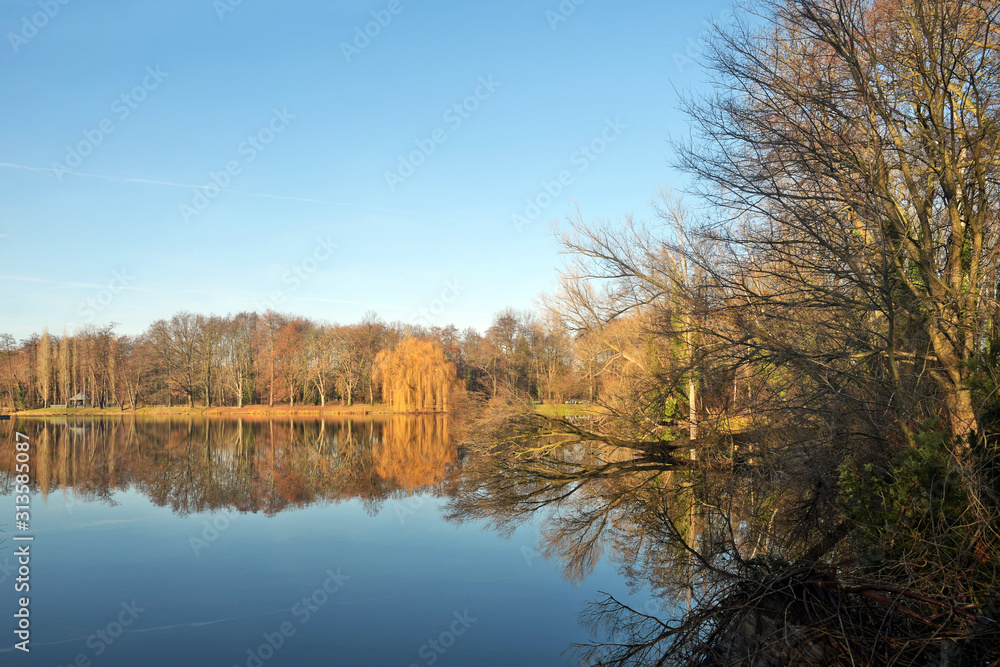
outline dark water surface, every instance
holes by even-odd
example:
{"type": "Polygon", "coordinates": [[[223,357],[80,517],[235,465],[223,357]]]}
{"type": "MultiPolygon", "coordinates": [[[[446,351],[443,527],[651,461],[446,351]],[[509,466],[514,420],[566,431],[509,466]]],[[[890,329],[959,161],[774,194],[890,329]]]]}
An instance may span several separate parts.
{"type": "Polygon", "coordinates": [[[444,519],[442,509],[462,477],[466,454],[449,438],[447,421],[439,416],[358,420],[101,420],[61,419],[0,422],[0,611],[0,665],[204,665],[260,667],[264,665],[569,665],[562,651],[589,638],[576,614],[602,590],[628,600],[625,582],[610,564],[602,563],[578,586],[562,578],[560,564],[537,555],[538,523],[524,524],[505,540],[476,520],[457,524],[444,519]],[[29,436],[32,487],[29,531],[15,529],[15,429],[29,436]],[[14,535],[31,535],[30,593],[18,593],[14,535]],[[14,649],[18,597],[30,596],[30,654],[14,649]]]}

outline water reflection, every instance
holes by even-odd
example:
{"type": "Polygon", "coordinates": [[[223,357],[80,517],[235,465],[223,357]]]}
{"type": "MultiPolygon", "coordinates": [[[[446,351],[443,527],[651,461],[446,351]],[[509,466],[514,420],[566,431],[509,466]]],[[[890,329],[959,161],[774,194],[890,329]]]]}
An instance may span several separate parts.
{"type": "Polygon", "coordinates": [[[582,664],[611,666],[670,665],[993,664],[1000,659],[1000,627],[980,614],[992,586],[981,586],[974,596],[936,597],[873,578],[863,565],[864,551],[848,537],[853,527],[838,514],[831,492],[814,481],[824,475],[832,458],[819,446],[783,466],[751,465],[733,455],[728,443],[706,444],[696,461],[683,442],[648,441],[631,424],[580,423],[516,411],[483,422],[476,451],[449,503],[449,517],[454,521],[486,520],[503,533],[542,513],[542,551],[560,561],[568,578],[582,581],[603,556],[615,561],[633,589],[651,590],[652,600],[640,608],[607,594],[592,601],[582,619],[602,641],[575,647],[582,664]],[[970,662],[947,662],[957,656],[970,662]]]}
{"type": "MultiPolygon", "coordinates": [[[[452,439],[447,418],[434,416],[354,420],[76,420],[19,422],[16,427],[31,436],[33,469],[42,496],[69,491],[76,497],[113,503],[119,492],[132,489],[180,515],[228,509],[272,516],[291,509],[358,499],[373,516],[387,500],[427,492],[446,500],[446,518],[455,523],[487,524],[506,536],[525,524],[540,525],[539,549],[575,584],[588,578],[603,560],[614,564],[633,591],[642,591],[641,605],[611,594],[594,598],[582,614],[596,641],[577,646],[574,665],[618,665],[841,664],[840,658],[867,655],[862,664],[890,664],[901,655],[907,665],[944,656],[938,636],[958,637],[978,647],[968,655],[997,657],[994,627],[980,633],[975,605],[963,598],[945,604],[856,578],[858,556],[825,490],[811,482],[826,460],[822,449],[782,467],[753,466],[725,451],[702,450],[703,461],[693,461],[685,445],[630,436],[627,424],[598,430],[597,425],[519,414],[499,421],[497,429],[480,429],[467,455],[452,439]]],[[[0,456],[0,492],[11,493],[15,455],[5,447],[0,456]]],[[[449,564],[443,582],[456,568],[481,564],[463,557],[449,564]]],[[[402,552],[419,544],[412,536],[397,549],[378,549],[378,553],[402,552]]],[[[389,522],[390,532],[404,530],[401,522],[389,522]]],[[[13,439],[13,428],[0,424],[6,438],[13,439]]],[[[371,577],[376,581],[397,564],[371,577]]]]}
{"type": "MultiPolygon", "coordinates": [[[[134,420],[54,420],[17,422],[17,428],[31,437],[33,476],[43,498],[56,491],[71,491],[79,499],[113,502],[114,493],[136,488],[159,506],[168,506],[179,514],[225,509],[273,515],[289,508],[360,498],[373,515],[386,499],[437,488],[456,468],[458,452],[449,435],[446,419],[442,415],[361,420],[134,420]]],[[[10,493],[15,453],[6,447],[0,455],[0,490],[10,493]]]]}
{"type": "Polygon", "coordinates": [[[719,572],[723,572],[729,525],[725,515],[704,504],[705,476],[693,471],[681,448],[668,443],[602,439],[585,424],[522,417],[502,433],[486,433],[478,449],[482,456],[472,456],[449,501],[448,516],[453,521],[485,520],[502,533],[513,531],[522,523],[544,515],[540,552],[559,562],[567,579],[583,581],[604,557],[616,563],[632,589],[646,591],[650,596],[642,607],[631,607],[611,596],[593,601],[581,618],[596,637],[606,636],[615,641],[576,647],[575,656],[583,664],[657,665],[666,644],[673,640],[670,621],[691,606],[693,597],[709,588],[719,572]]]}
{"type": "MultiPolygon", "coordinates": [[[[529,522],[506,542],[476,523],[456,528],[441,516],[443,501],[458,489],[469,459],[451,436],[448,419],[437,416],[351,420],[231,420],[77,419],[0,421],[0,442],[13,442],[15,429],[30,435],[34,493],[30,510],[39,587],[32,589],[33,646],[28,664],[80,664],[78,656],[99,664],[89,636],[115,618],[124,602],[144,608],[143,616],[100,657],[100,663],[166,667],[180,664],[259,665],[249,654],[286,619],[295,624],[295,633],[266,665],[428,665],[564,665],[560,653],[573,642],[587,640],[574,615],[600,590],[628,593],[612,568],[601,567],[581,586],[568,585],[549,561],[525,559],[522,549],[537,542],[537,527],[529,522]],[[326,580],[331,570],[350,577],[344,589],[304,621],[291,610],[326,580]],[[447,634],[458,617],[479,619],[460,636],[447,634]]],[[[13,448],[0,445],[0,502],[13,508],[13,448]]],[[[0,584],[11,571],[10,544],[0,532],[0,584]]],[[[2,664],[14,649],[0,647],[2,664]]]]}

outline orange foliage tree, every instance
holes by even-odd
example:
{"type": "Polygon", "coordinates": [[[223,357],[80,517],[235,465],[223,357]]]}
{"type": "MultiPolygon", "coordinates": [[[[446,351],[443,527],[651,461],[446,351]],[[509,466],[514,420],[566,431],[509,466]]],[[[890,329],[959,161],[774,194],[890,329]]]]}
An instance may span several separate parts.
{"type": "Polygon", "coordinates": [[[383,401],[398,411],[427,410],[447,410],[449,395],[456,382],[457,372],[454,364],[446,360],[442,346],[438,342],[425,341],[412,337],[404,337],[394,349],[381,350],[376,357],[376,369],[382,384],[383,401]]]}

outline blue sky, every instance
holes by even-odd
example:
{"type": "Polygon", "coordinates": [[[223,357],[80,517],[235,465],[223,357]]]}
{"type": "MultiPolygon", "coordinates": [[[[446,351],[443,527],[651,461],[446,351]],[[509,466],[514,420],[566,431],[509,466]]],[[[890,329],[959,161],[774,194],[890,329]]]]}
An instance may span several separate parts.
{"type": "Polygon", "coordinates": [[[6,1],[0,5],[0,85],[6,102],[0,113],[0,331],[22,338],[34,332],[116,322],[121,333],[139,333],[154,320],[181,310],[222,314],[267,307],[326,321],[353,322],[372,309],[388,320],[410,321],[444,296],[431,323],[486,328],[493,313],[507,306],[530,308],[539,292],[552,289],[562,262],[550,226],[579,207],[586,220],[646,214],[658,189],[684,182],[668,165],[668,137],[687,133],[686,119],[677,111],[678,92],[699,86],[706,75],[692,62],[707,18],[724,16],[729,2],[507,0],[495,3],[419,0],[266,3],[262,0],[180,0],[145,2],[64,0],[6,1]]]}

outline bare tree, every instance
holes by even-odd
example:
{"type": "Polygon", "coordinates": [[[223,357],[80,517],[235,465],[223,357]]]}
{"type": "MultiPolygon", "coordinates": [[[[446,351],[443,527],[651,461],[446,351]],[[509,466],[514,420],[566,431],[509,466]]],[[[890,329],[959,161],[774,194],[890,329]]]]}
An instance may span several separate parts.
{"type": "Polygon", "coordinates": [[[196,335],[196,344],[198,356],[198,364],[202,378],[201,383],[204,391],[205,407],[211,407],[213,386],[217,381],[216,371],[221,362],[220,355],[222,346],[223,328],[223,323],[220,317],[196,315],[195,319],[196,335]]]}
{"type": "Polygon", "coordinates": [[[52,368],[52,343],[46,328],[38,342],[37,365],[37,378],[43,407],[48,407],[52,389],[51,384],[53,375],[52,368]]]}
{"type": "Polygon", "coordinates": [[[124,390],[124,396],[118,398],[119,405],[123,408],[126,398],[132,411],[136,410],[140,397],[147,388],[147,384],[151,371],[149,367],[150,359],[146,348],[150,345],[141,337],[120,336],[117,341],[115,347],[117,358],[116,366],[121,388],[124,390]]]}
{"type": "Polygon", "coordinates": [[[151,325],[148,334],[150,344],[155,355],[156,363],[166,375],[173,386],[185,395],[189,407],[193,407],[194,397],[199,385],[198,320],[196,316],[185,312],[174,315],[169,321],[160,320],[151,325]]]}
{"type": "Polygon", "coordinates": [[[332,351],[335,357],[337,389],[346,406],[353,405],[359,389],[363,382],[370,382],[374,358],[369,356],[372,342],[370,325],[362,324],[358,326],[337,326],[329,337],[328,343],[333,347],[332,351]]]}
{"type": "Polygon", "coordinates": [[[57,379],[62,403],[67,404],[71,396],[72,382],[71,339],[65,332],[58,342],[58,356],[57,379]]]}
{"type": "Polygon", "coordinates": [[[255,376],[254,372],[255,350],[254,343],[258,326],[258,316],[254,313],[241,313],[225,321],[223,325],[222,347],[223,371],[226,385],[233,395],[239,408],[243,408],[245,400],[252,400],[255,393],[255,376]]]}
{"type": "Polygon", "coordinates": [[[982,349],[995,305],[1000,251],[995,207],[1000,150],[995,134],[1000,114],[1000,63],[998,59],[1000,4],[987,0],[852,0],[765,0],[755,6],[760,14],[716,35],[708,58],[717,93],[686,103],[697,132],[692,144],[678,144],[681,166],[700,178],[700,193],[725,216],[710,232],[730,244],[732,261],[721,271],[744,315],[738,318],[764,358],[792,360],[861,403],[870,400],[865,384],[877,380],[906,433],[916,375],[927,373],[945,406],[952,433],[965,438],[979,426],[969,384],[971,362],[982,349]],[[798,329],[810,334],[787,337],[798,329]]]}
{"type": "Polygon", "coordinates": [[[604,383],[604,402],[614,399],[618,409],[635,412],[648,410],[650,395],[663,409],[660,420],[671,412],[671,405],[686,401],[688,437],[693,441],[699,438],[699,386],[705,373],[701,340],[706,326],[705,306],[709,284],[707,274],[695,260],[705,253],[687,240],[688,213],[680,200],[665,190],[655,208],[660,224],[653,227],[630,216],[620,223],[586,224],[578,214],[559,237],[564,251],[573,257],[562,277],[559,291],[545,301],[550,311],[557,313],[588,347],[599,346],[595,357],[604,383]]]}
{"type": "Polygon", "coordinates": [[[325,401],[336,379],[336,334],[330,326],[320,326],[312,329],[306,335],[304,344],[308,367],[306,371],[310,382],[316,389],[321,407],[325,405],[325,401]]]}

